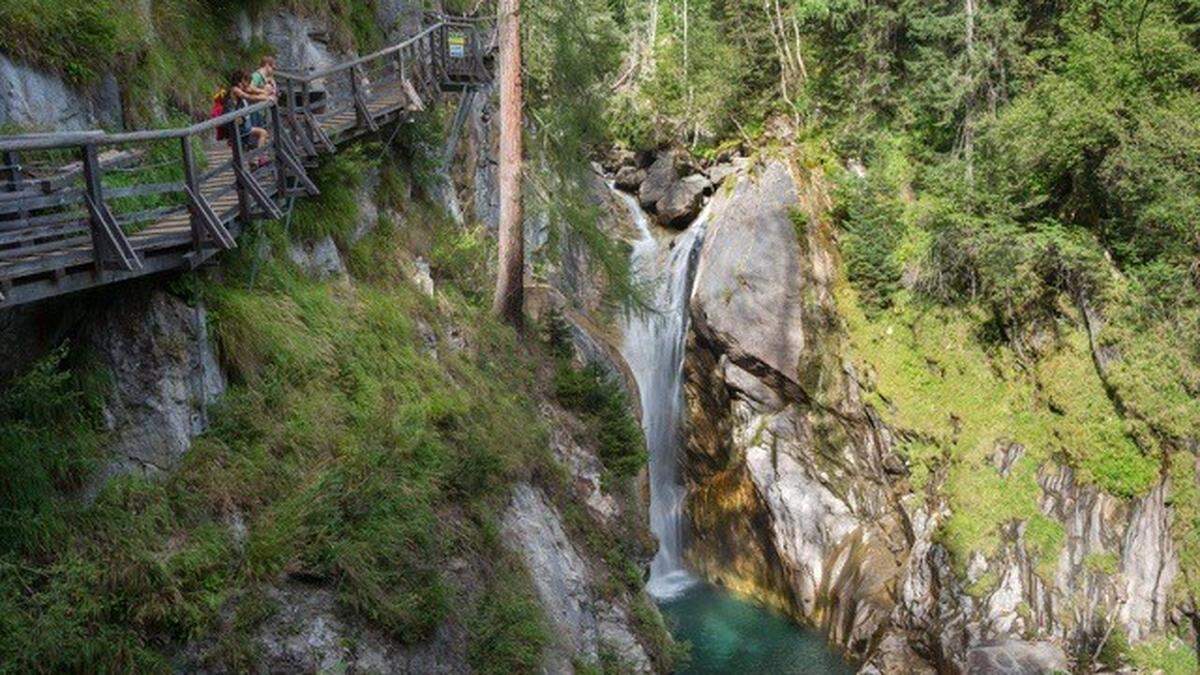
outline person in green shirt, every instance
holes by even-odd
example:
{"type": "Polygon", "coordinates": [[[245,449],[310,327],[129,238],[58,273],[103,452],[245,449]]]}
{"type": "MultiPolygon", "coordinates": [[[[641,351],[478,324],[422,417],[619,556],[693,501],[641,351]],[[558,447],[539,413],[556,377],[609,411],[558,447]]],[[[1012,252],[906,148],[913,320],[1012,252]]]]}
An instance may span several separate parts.
{"type": "MultiPolygon", "coordinates": [[[[277,88],[274,76],[276,65],[276,57],[269,55],[264,55],[260,61],[260,67],[252,73],[250,79],[251,93],[268,98],[277,99],[277,88]]],[[[253,125],[257,127],[266,127],[267,115],[263,112],[254,113],[253,125]]]]}

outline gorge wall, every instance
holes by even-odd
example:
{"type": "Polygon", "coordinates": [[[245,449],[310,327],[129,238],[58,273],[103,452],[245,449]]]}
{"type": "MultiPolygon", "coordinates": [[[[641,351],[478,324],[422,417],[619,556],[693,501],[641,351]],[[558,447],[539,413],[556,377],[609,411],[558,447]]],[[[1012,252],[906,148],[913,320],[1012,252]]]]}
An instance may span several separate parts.
{"type": "MultiPolygon", "coordinates": [[[[969,469],[1005,480],[1016,471],[1027,471],[1036,482],[1036,512],[1005,520],[996,527],[994,544],[956,557],[947,544],[949,471],[942,467],[925,476],[911,449],[915,443],[939,443],[900,423],[891,394],[862,349],[861,319],[841,279],[835,233],[827,222],[828,200],[820,172],[769,156],[715,195],[690,307],[692,323],[686,363],[688,417],[685,468],[692,533],[689,550],[692,565],[710,579],[778,607],[828,632],[830,639],[864,664],[864,672],[974,671],[1010,659],[1036,672],[1068,669],[1068,661],[1090,663],[1109,640],[1135,644],[1174,629],[1190,630],[1196,610],[1176,583],[1180,564],[1172,533],[1171,480],[1162,476],[1147,493],[1131,498],[1118,498],[1081,479],[1076,469],[1055,459],[1031,463],[1023,446],[1005,441],[1003,428],[982,463],[969,469]],[[1059,533],[1045,546],[1041,528],[1059,533]]],[[[954,378],[931,359],[929,378],[954,378]]],[[[875,321],[902,327],[904,318],[883,316],[875,321]]],[[[954,402],[930,413],[955,417],[954,402]]],[[[1004,411],[996,408],[996,425],[1004,426],[1004,411]]]]}

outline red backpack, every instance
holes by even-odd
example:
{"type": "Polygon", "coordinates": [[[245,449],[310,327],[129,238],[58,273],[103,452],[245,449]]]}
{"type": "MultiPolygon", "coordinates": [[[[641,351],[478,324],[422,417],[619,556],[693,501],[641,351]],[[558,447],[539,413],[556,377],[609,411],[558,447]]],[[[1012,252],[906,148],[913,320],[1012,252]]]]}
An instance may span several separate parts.
{"type": "MultiPolygon", "coordinates": [[[[222,88],[217,91],[213,98],[213,103],[210,115],[210,119],[215,119],[225,114],[225,103],[227,96],[226,88],[222,88]]],[[[226,140],[228,136],[225,126],[217,127],[216,134],[217,140],[226,140]]]]}

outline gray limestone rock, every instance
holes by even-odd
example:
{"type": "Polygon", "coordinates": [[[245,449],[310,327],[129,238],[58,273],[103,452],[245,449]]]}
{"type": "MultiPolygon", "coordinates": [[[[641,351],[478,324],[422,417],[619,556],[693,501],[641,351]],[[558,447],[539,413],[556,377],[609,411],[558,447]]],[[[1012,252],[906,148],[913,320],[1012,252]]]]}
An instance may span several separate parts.
{"type": "Polygon", "coordinates": [[[647,171],[638,193],[639,201],[643,209],[653,212],[679,179],[679,175],[677,170],[673,153],[665,151],[660,153],[657,158],[647,171]]]}
{"type": "Polygon", "coordinates": [[[992,643],[986,643],[969,650],[967,657],[967,672],[973,675],[1040,675],[1059,672],[1069,672],[1069,666],[1066,656],[1060,648],[1047,642],[1000,641],[992,643]]]}
{"type": "Polygon", "coordinates": [[[539,489],[522,483],[514,489],[510,504],[504,515],[502,529],[506,541],[522,559],[531,577],[544,612],[558,639],[546,654],[545,671],[552,673],[572,672],[575,659],[596,664],[602,649],[614,651],[629,672],[651,673],[650,660],[629,627],[629,620],[623,609],[601,598],[593,587],[594,580],[588,566],[564,531],[560,516],[539,489]]]}
{"type": "Polygon", "coordinates": [[[325,279],[345,276],[347,271],[332,237],[327,236],[314,242],[303,242],[290,244],[288,250],[288,258],[307,275],[316,279],[325,279]]]}
{"type": "Polygon", "coordinates": [[[714,197],[712,219],[700,257],[690,306],[696,329],[720,346],[735,364],[753,372],[751,365],[769,369],[782,378],[797,382],[801,355],[806,346],[805,321],[808,310],[804,295],[803,258],[792,215],[799,202],[796,187],[785,163],[774,160],[757,178],[740,182],[731,195],[714,197]]]}
{"type": "Polygon", "coordinates": [[[615,187],[621,190],[632,193],[636,193],[646,178],[646,172],[638,167],[630,165],[625,165],[618,170],[614,178],[614,183],[615,187]]]}
{"type": "Polygon", "coordinates": [[[711,186],[707,178],[699,174],[695,174],[682,179],[674,184],[657,204],[657,221],[664,226],[680,229],[686,228],[699,214],[704,204],[704,198],[711,186]]]}
{"type": "Polygon", "coordinates": [[[106,407],[106,417],[115,437],[109,450],[112,460],[96,479],[89,493],[94,494],[109,477],[132,472],[157,473],[173,469],[191,446],[191,440],[208,427],[207,407],[225,392],[226,382],[208,338],[204,306],[193,307],[166,292],[154,291],[147,294],[133,293],[107,307],[85,330],[85,340],[112,376],[113,390],[106,407]]]}
{"type": "Polygon", "coordinates": [[[59,75],[16,62],[0,53],[0,127],[8,125],[42,131],[68,131],[90,129],[98,127],[119,127],[123,117],[120,93],[116,80],[111,74],[105,74],[88,91],[81,91],[68,85],[59,75]]]}

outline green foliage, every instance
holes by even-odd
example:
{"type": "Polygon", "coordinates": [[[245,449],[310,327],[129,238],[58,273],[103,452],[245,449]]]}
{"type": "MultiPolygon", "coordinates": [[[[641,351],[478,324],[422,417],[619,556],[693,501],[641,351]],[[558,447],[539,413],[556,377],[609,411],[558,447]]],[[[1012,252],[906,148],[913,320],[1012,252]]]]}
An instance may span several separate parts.
{"type": "Polygon", "coordinates": [[[899,148],[893,147],[886,151],[886,155],[864,180],[845,172],[839,182],[835,200],[838,207],[834,215],[843,230],[841,246],[848,278],[857,288],[864,303],[874,310],[885,309],[899,290],[904,261],[902,257],[908,227],[906,206],[901,199],[901,192],[911,172],[899,148]]]}
{"type": "Polygon", "coordinates": [[[1117,573],[1119,569],[1119,559],[1115,553],[1092,553],[1084,557],[1084,567],[1089,571],[1110,576],[1117,573]]]}
{"type": "MultiPolygon", "coordinates": [[[[596,181],[589,161],[595,150],[609,139],[606,110],[611,94],[608,79],[621,63],[621,44],[609,1],[603,0],[571,0],[552,3],[535,3],[525,8],[524,70],[527,101],[526,111],[536,132],[529,135],[525,208],[534,222],[545,222],[549,230],[549,240],[541,252],[553,261],[567,248],[575,246],[586,252],[607,301],[624,305],[639,304],[642,295],[633,280],[627,246],[601,229],[602,210],[595,197],[596,181]]],[[[533,260],[535,273],[543,260],[533,260]]]]}
{"type": "Polygon", "coordinates": [[[129,0],[0,0],[0,43],[6,53],[38,67],[60,72],[73,84],[90,85],[107,72],[115,74],[123,92],[127,121],[140,126],[164,123],[158,104],[168,104],[187,117],[208,113],[210,96],[235,67],[250,67],[266,49],[262,44],[243,45],[231,37],[235,18],[242,9],[255,14],[286,7],[301,14],[318,17],[331,28],[330,42],[340,51],[375,49],[382,44],[383,31],[376,21],[375,0],[156,0],[152,4],[129,0]]]}
{"type": "Polygon", "coordinates": [[[343,248],[347,246],[358,223],[359,215],[359,198],[369,166],[368,156],[379,153],[379,147],[359,144],[326,157],[310,177],[320,186],[321,192],[319,198],[300,200],[296,204],[291,223],[291,234],[303,241],[315,241],[329,235],[343,248]]]}
{"type": "Polygon", "coordinates": [[[1046,462],[1065,459],[1084,478],[1115,494],[1131,497],[1144,494],[1156,480],[1159,458],[1145,455],[1131,438],[1092,363],[1086,335],[1065,321],[1057,329],[1064,334],[1031,371],[1023,366],[1014,348],[987,344],[978,339],[979,314],[921,304],[902,292],[891,309],[869,317],[851,287],[843,284],[837,295],[853,354],[873,384],[868,399],[893,424],[927,439],[913,450],[923,468],[913,476],[923,481],[944,467],[946,479],[941,488],[952,510],[940,537],[962,565],[974,551],[992,552],[999,543],[1001,527],[1014,521],[1026,521],[1028,551],[1039,560],[1039,570],[1046,573],[1057,560],[1062,544],[1061,527],[1041,515],[1038,470],[1046,462]],[[1017,443],[1025,450],[1006,477],[997,470],[993,458],[997,447],[1017,443]]]}
{"type": "Polygon", "coordinates": [[[101,371],[83,355],[73,354],[64,345],[40,360],[0,391],[0,551],[40,553],[54,544],[65,528],[66,510],[58,495],[80,491],[99,458],[105,435],[102,430],[101,415],[106,379],[101,371]]]}
{"type": "Polygon", "coordinates": [[[618,478],[633,476],[645,466],[647,459],[644,440],[639,426],[631,414],[627,398],[619,385],[598,366],[593,364],[577,369],[564,359],[559,363],[555,374],[554,385],[557,398],[565,407],[581,414],[588,420],[599,446],[600,457],[608,471],[618,478]]]}
{"type": "Polygon", "coordinates": [[[141,37],[135,14],[125,4],[112,1],[72,0],[3,0],[0,4],[0,23],[6,52],[20,59],[63,72],[71,81],[82,82],[93,80],[107,68],[114,66],[119,55],[140,42],[141,37]]]}
{"type": "Polygon", "coordinates": [[[1127,635],[1123,629],[1118,626],[1114,626],[1096,659],[1097,663],[1112,671],[1117,671],[1128,664],[1130,653],[1130,647],[1127,635]]]}
{"type": "Polygon", "coordinates": [[[469,660],[476,672],[484,674],[506,675],[536,671],[541,663],[543,649],[550,638],[530,580],[521,570],[519,562],[508,560],[501,571],[490,582],[486,592],[468,623],[470,638],[469,660]]]}
{"type": "Polygon", "coordinates": [[[1140,672],[1158,672],[1167,675],[1190,675],[1196,673],[1200,668],[1195,650],[1179,638],[1165,636],[1137,644],[1130,649],[1130,661],[1140,672]]]}

